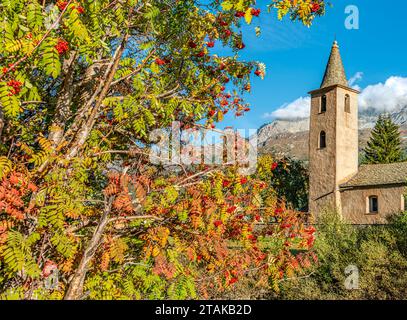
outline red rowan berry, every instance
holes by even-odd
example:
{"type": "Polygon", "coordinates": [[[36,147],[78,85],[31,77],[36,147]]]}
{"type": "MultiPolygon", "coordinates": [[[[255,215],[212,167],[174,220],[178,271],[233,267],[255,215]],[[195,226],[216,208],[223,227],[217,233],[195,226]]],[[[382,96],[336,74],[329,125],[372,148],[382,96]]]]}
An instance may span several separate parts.
{"type": "Polygon", "coordinates": [[[207,43],[207,47],[212,48],[216,45],[215,44],[213,41],[211,41],[207,43]]]}
{"type": "Polygon", "coordinates": [[[55,48],[58,52],[60,56],[69,50],[69,47],[68,42],[62,39],[58,39],[58,43],[55,46],[55,48]]]}
{"type": "Polygon", "coordinates": [[[68,1],[58,0],[56,4],[56,6],[60,9],[58,10],[63,11],[66,7],[68,5],[68,1]]]}

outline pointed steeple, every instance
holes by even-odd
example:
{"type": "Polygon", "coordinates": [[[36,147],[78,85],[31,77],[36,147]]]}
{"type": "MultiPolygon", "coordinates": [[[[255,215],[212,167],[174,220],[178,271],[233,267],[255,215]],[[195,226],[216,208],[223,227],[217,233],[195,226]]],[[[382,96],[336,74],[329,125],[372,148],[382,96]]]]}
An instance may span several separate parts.
{"type": "Polygon", "coordinates": [[[328,87],[334,85],[340,85],[348,87],[348,82],[345,73],[342,61],[339,50],[338,42],[335,40],[332,47],[328,63],[325,72],[321,87],[322,88],[328,87]]]}

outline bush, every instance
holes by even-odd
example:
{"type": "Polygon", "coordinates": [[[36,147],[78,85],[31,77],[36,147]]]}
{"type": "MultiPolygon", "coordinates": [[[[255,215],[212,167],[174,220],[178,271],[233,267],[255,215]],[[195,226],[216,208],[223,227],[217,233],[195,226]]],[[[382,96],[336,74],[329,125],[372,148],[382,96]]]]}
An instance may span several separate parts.
{"type": "Polygon", "coordinates": [[[271,298],[286,299],[407,299],[407,212],[391,218],[387,226],[376,226],[362,227],[345,224],[337,214],[327,212],[318,222],[315,250],[319,258],[319,264],[305,276],[286,280],[281,283],[281,294],[271,294],[271,298]],[[347,290],[344,284],[346,279],[345,268],[350,265],[355,265],[359,271],[359,290],[347,290]]]}

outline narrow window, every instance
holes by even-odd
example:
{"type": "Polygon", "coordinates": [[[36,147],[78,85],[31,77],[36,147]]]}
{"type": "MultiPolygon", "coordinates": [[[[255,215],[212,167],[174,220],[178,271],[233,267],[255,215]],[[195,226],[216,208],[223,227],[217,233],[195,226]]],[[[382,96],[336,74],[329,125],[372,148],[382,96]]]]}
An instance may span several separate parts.
{"type": "Polygon", "coordinates": [[[349,113],[351,112],[350,109],[350,97],[347,93],[345,96],[345,112],[349,113]]]}
{"type": "Polygon", "coordinates": [[[321,99],[321,104],[320,113],[322,113],[326,112],[327,108],[327,99],[326,95],[323,95],[321,99]]]}
{"type": "Polygon", "coordinates": [[[376,196],[370,196],[369,199],[369,208],[368,212],[372,214],[378,213],[378,197],[376,196]]]}
{"type": "Polygon", "coordinates": [[[402,198],[402,204],[401,208],[403,211],[407,211],[407,195],[404,195],[403,193],[402,198]]]}
{"type": "Polygon", "coordinates": [[[320,133],[319,142],[319,149],[323,149],[326,148],[326,135],[325,131],[321,131],[320,133]]]}

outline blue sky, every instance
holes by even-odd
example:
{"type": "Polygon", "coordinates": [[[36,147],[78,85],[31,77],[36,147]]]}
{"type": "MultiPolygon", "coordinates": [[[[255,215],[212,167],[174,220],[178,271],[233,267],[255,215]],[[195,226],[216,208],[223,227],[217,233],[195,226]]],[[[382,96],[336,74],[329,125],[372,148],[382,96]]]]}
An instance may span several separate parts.
{"type": "Polygon", "coordinates": [[[263,10],[260,17],[254,19],[252,25],[243,27],[244,41],[247,47],[240,52],[241,59],[264,62],[267,67],[267,76],[263,81],[256,77],[252,82],[252,92],[244,97],[251,104],[252,110],[243,117],[237,119],[230,115],[217,127],[231,126],[238,128],[257,128],[273,119],[271,114],[285,104],[289,104],[301,97],[307,97],[307,92],[319,87],[334,38],[338,41],[348,80],[358,73],[363,75],[355,84],[362,90],[371,85],[363,94],[364,100],[363,106],[375,99],[383,105],[394,103],[391,99],[400,100],[400,96],[407,99],[407,20],[405,16],[407,5],[405,0],[395,0],[389,3],[377,0],[332,0],[333,7],[328,7],[326,16],[315,20],[310,29],[299,23],[294,23],[285,18],[282,22],[277,20],[275,11],[267,13],[266,6],[272,0],[259,0],[257,6],[263,10]],[[359,10],[359,30],[346,30],[344,23],[347,16],[344,8],[349,5],[356,5],[359,10]],[[254,26],[261,26],[262,34],[258,39],[255,35],[254,26]],[[390,97],[396,92],[397,97],[390,97]],[[387,94],[381,94],[382,90],[387,94]],[[390,82],[385,82],[390,78],[390,82]]]}

